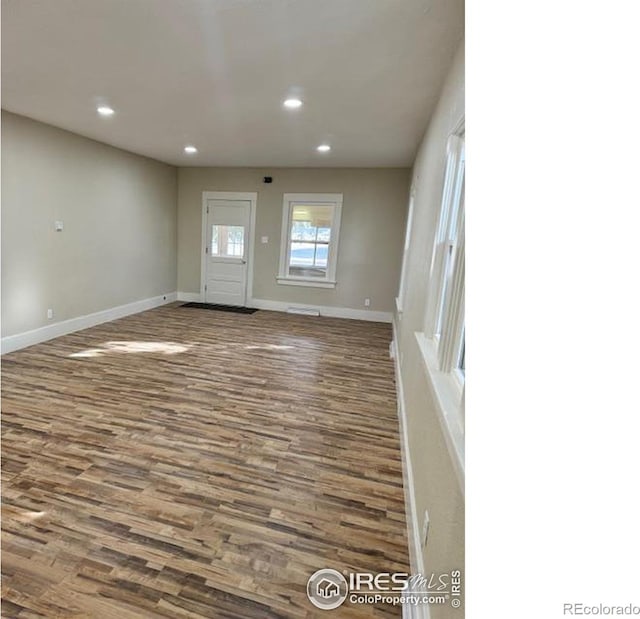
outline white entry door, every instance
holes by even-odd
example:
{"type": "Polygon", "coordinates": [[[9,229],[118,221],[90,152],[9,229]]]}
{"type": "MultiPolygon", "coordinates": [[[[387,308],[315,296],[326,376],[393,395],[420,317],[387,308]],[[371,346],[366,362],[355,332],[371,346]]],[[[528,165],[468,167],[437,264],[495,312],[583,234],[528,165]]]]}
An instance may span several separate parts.
{"type": "Polygon", "coordinates": [[[209,199],[207,202],[204,295],[206,303],[244,306],[246,302],[247,282],[247,259],[249,247],[251,215],[251,202],[242,200],[209,199]]]}

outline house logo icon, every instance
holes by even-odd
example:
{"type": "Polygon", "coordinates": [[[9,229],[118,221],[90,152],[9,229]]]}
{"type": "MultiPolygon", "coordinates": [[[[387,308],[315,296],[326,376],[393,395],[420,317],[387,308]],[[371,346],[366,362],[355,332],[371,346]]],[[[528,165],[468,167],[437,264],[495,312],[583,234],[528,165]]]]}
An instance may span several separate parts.
{"type": "Polygon", "coordinates": [[[340,594],[339,585],[331,581],[324,577],[317,585],[317,595],[325,599],[328,599],[340,594]]]}
{"type": "Polygon", "coordinates": [[[309,599],[314,606],[323,610],[329,610],[337,608],[345,601],[348,591],[347,581],[343,575],[335,570],[331,569],[322,569],[315,572],[309,579],[307,585],[307,594],[309,599]]]}

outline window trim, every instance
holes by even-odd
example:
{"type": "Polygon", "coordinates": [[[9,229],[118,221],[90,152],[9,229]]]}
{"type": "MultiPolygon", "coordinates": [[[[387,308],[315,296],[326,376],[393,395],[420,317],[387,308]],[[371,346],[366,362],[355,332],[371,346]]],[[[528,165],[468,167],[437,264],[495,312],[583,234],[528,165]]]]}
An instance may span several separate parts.
{"type": "Polygon", "coordinates": [[[279,271],[276,280],[277,284],[324,288],[335,288],[337,282],[336,277],[337,263],[343,194],[299,193],[284,193],[283,198],[283,204],[279,271]],[[290,248],[291,240],[290,236],[292,211],[295,205],[302,203],[312,205],[333,206],[333,213],[331,235],[328,247],[327,268],[326,276],[322,278],[316,278],[292,276],[288,274],[290,248]]]}
{"type": "MultiPolygon", "coordinates": [[[[439,368],[445,372],[452,372],[457,369],[457,357],[464,331],[465,309],[465,238],[464,233],[458,241],[451,283],[444,300],[445,312],[442,322],[442,330],[438,347],[439,368]]],[[[460,220],[460,224],[464,230],[464,200],[462,206],[462,216],[460,220]]]]}
{"type": "Polygon", "coordinates": [[[456,392],[461,392],[464,388],[465,374],[458,371],[457,362],[462,338],[464,334],[465,306],[465,133],[463,116],[447,140],[446,164],[438,226],[434,238],[428,285],[430,292],[426,309],[423,336],[436,353],[436,366],[431,370],[437,370],[451,376],[456,392]],[[452,273],[448,277],[445,270],[450,263],[446,251],[454,249],[452,273]],[[457,207],[457,213],[452,210],[457,207]]]}
{"type": "Polygon", "coordinates": [[[427,338],[423,332],[415,332],[415,336],[421,355],[431,391],[435,401],[438,419],[440,423],[448,450],[452,458],[457,475],[463,484],[464,476],[465,443],[464,438],[464,384],[460,381],[455,372],[444,372],[439,367],[437,349],[433,340],[427,338]]]}
{"type": "Polygon", "coordinates": [[[464,119],[462,119],[447,141],[447,153],[441,205],[437,230],[434,238],[428,285],[429,290],[435,292],[429,295],[426,312],[424,332],[429,339],[433,339],[439,348],[439,339],[437,331],[439,319],[442,318],[443,330],[447,309],[446,300],[442,297],[445,278],[443,272],[445,264],[444,246],[450,244],[448,225],[451,221],[449,216],[456,197],[462,197],[462,207],[458,214],[457,230],[461,230],[465,222],[459,218],[464,217],[464,178],[461,186],[457,186],[456,182],[459,176],[462,160],[462,151],[464,147],[464,119]],[[441,302],[445,307],[445,315],[439,316],[439,310],[441,302]]]}
{"type": "Polygon", "coordinates": [[[423,330],[414,333],[422,359],[447,447],[460,480],[464,480],[465,388],[465,372],[458,367],[462,342],[465,337],[465,187],[463,171],[464,153],[464,116],[452,132],[447,142],[446,164],[438,226],[434,235],[432,258],[429,266],[428,287],[429,293],[423,330]],[[447,247],[454,247],[453,268],[447,281],[445,253],[447,247]],[[458,202],[458,211],[454,222],[452,208],[458,202]],[[451,234],[454,224],[456,233],[454,238],[451,234]]]}

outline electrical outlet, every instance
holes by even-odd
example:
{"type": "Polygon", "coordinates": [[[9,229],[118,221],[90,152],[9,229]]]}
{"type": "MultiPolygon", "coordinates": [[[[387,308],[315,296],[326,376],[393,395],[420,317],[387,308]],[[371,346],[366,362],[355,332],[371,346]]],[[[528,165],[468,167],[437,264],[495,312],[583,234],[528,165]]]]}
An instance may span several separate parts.
{"type": "Polygon", "coordinates": [[[422,531],[422,547],[425,548],[427,543],[428,536],[429,530],[429,515],[427,510],[425,510],[424,518],[423,522],[422,531]]]}
{"type": "Polygon", "coordinates": [[[63,227],[64,227],[63,221],[58,221],[60,220],[56,221],[55,220],[54,225],[55,231],[59,231],[57,232],[63,231],[63,227]]]}
{"type": "Polygon", "coordinates": [[[48,309],[47,312],[47,319],[51,320],[52,318],[53,320],[54,314],[53,309],[48,309]]]}
{"type": "Polygon", "coordinates": [[[261,243],[264,244],[268,244],[269,238],[268,236],[262,236],[261,239],[261,243]]]}
{"type": "Polygon", "coordinates": [[[370,305],[370,298],[365,298],[364,303],[365,307],[369,307],[370,305]]]}

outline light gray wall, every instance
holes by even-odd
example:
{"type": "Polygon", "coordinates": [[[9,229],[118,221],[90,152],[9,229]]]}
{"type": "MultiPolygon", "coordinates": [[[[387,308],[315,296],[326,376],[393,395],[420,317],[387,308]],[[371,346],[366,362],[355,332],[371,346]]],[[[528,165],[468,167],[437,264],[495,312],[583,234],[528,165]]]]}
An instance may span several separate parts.
{"type": "MultiPolygon", "coordinates": [[[[429,540],[425,554],[426,573],[464,569],[464,500],[442,432],[415,337],[415,332],[424,330],[426,299],[431,292],[426,286],[442,195],[447,139],[464,112],[464,48],[461,47],[456,54],[439,102],[420,147],[413,170],[412,183],[415,189],[413,223],[411,233],[406,274],[407,292],[401,316],[395,315],[402,381],[404,389],[411,462],[414,479],[414,488],[420,532],[425,509],[429,510],[430,520],[429,540]]],[[[432,606],[431,612],[433,619],[456,618],[464,616],[463,610],[445,606],[432,606]]]]}
{"type": "Polygon", "coordinates": [[[245,168],[179,168],[178,177],[178,291],[198,294],[200,290],[202,191],[258,192],[253,289],[253,298],[316,305],[364,309],[364,298],[371,298],[370,310],[392,312],[398,284],[410,173],[408,169],[319,169],[297,168],[267,169],[245,168]],[[276,280],[279,264],[283,193],[344,193],[337,273],[336,289],[323,289],[277,285],[276,280]],[[262,183],[263,176],[273,176],[273,184],[262,183]],[[261,244],[260,236],[269,236],[269,244],[261,244]]]}
{"type": "Polygon", "coordinates": [[[12,335],[61,321],[176,290],[176,228],[177,174],[176,168],[114,148],[32,120],[2,111],[2,336],[12,335]],[[64,232],[54,232],[54,220],[64,221],[64,232]],[[47,308],[54,309],[54,320],[47,320],[47,308]]]}

